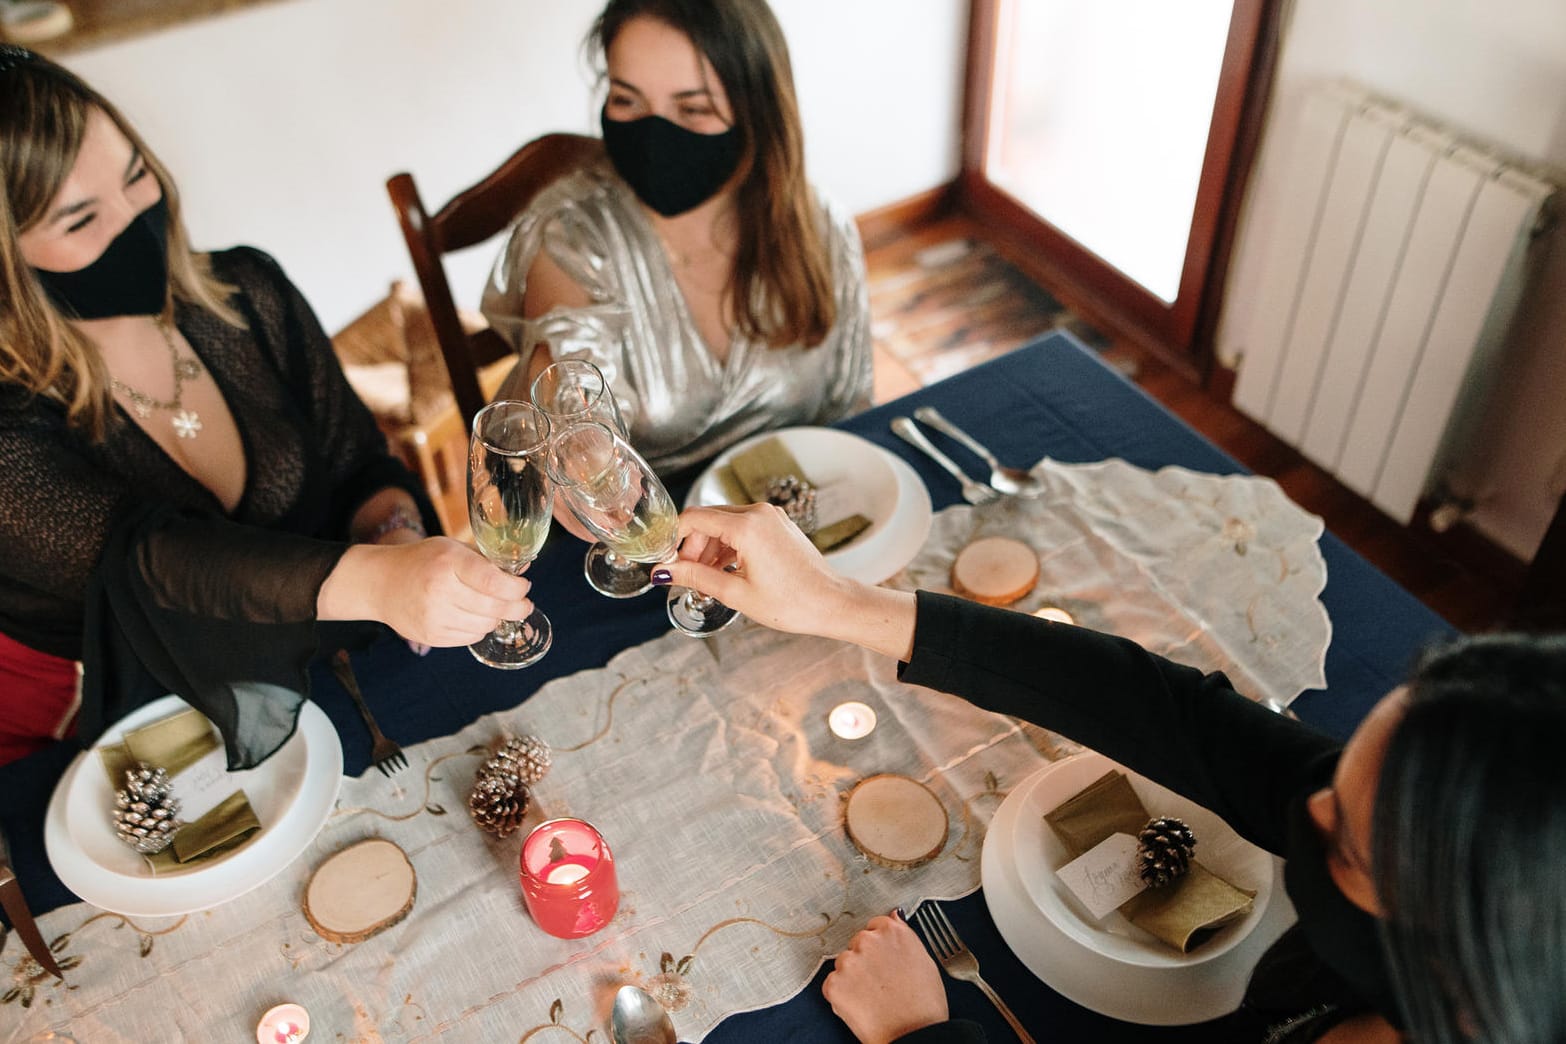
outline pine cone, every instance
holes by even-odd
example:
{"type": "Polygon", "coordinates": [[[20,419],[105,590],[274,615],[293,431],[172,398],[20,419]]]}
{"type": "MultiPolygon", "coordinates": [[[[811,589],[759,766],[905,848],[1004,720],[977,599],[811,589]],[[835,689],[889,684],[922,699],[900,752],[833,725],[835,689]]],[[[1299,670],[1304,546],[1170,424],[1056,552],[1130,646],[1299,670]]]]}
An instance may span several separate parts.
{"type": "Polygon", "coordinates": [[[795,476],[789,475],[775,478],[769,481],[766,491],[766,502],[783,508],[786,515],[807,535],[813,533],[818,527],[816,508],[817,492],[812,484],[795,476]]]}
{"type": "Polygon", "coordinates": [[[183,822],[178,819],[180,801],[173,794],[166,770],[139,761],[135,767],[126,771],[124,788],[115,793],[115,808],[112,814],[117,837],[143,854],[156,854],[167,848],[183,822]]]}
{"type": "Polygon", "coordinates": [[[513,773],[496,771],[481,776],[475,781],[469,800],[470,812],[476,824],[482,829],[501,838],[507,837],[519,827],[529,807],[530,795],[527,786],[513,773]]]}
{"type": "Polygon", "coordinates": [[[548,744],[535,736],[526,735],[519,738],[507,737],[502,745],[479,770],[480,777],[497,772],[507,772],[516,776],[524,783],[531,785],[537,783],[546,775],[553,759],[548,744]]]}
{"type": "Polygon", "coordinates": [[[1184,875],[1188,870],[1196,844],[1194,832],[1181,820],[1170,816],[1150,819],[1138,834],[1137,864],[1140,877],[1151,887],[1162,886],[1184,875]]]}

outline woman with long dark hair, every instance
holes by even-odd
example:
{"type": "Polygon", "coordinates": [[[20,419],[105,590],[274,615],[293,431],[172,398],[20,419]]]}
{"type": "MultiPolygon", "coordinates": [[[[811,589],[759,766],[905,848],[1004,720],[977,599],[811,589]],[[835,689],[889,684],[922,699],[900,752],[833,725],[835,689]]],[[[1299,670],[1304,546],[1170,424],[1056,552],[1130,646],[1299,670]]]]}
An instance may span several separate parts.
{"type": "MultiPolygon", "coordinates": [[[[1373,709],[1345,745],[1244,698],[1223,677],[1169,662],[1124,639],[945,596],[873,588],[837,577],[779,509],[765,505],[742,509],[693,509],[682,515],[682,560],[654,574],[654,582],[694,587],[770,627],[846,640],[900,659],[900,677],[1051,728],[1196,801],[1222,816],[1241,836],[1286,859],[1285,884],[1300,919],[1257,963],[1240,1011],[1213,1027],[1214,1040],[1282,1044],[1398,1041],[1554,1044],[1566,1040],[1566,677],[1566,637],[1482,636],[1436,650],[1373,709]]],[[[938,973],[911,930],[896,917],[877,917],[855,938],[823,985],[827,1000],[863,1042],[982,1041],[978,1026],[949,1020],[938,973]]]]}
{"type": "Polygon", "coordinates": [[[787,48],[779,25],[764,0],[611,0],[591,29],[588,44],[604,61],[606,97],[600,118],[607,160],[567,176],[544,191],[520,217],[486,287],[482,311],[523,356],[512,392],[523,390],[552,359],[587,358],[605,372],[637,448],[660,473],[677,472],[760,430],[787,425],[831,423],[869,402],[871,358],[862,252],[852,220],[823,203],[805,178],[803,140],[787,48]]]}
{"type": "Polygon", "coordinates": [[[528,609],[526,581],[503,575],[469,547],[424,533],[432,519],[414,478],[390,456],[370,413],[354,396],[311,309],[271,258],[252,248],[196,253],[189,244],[173,179],[128,121],[103,97],[63,67],[21,48],[0,44],[0,761],[10,760],[77,730],[88,739],[140,701],[173,691],[196,704],[222,728],[233,767],[254,765],[290,736],[307,685],[303,669],[315,647],[317,621],[377,620],[418,644],[463,645],[528,609]]]}

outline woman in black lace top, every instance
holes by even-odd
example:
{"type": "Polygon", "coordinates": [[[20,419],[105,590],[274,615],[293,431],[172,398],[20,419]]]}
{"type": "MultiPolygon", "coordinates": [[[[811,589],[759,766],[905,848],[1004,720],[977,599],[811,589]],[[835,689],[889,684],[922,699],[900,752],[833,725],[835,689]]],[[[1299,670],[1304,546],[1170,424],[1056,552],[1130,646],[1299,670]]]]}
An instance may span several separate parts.
{"type": "Polygon", "coordinates": [[[84,662],[79,731],[89,737],[146,697],[174,690],[201,707],[222,729],[235,767],[261,760],[291,734],[318,620],[380,620],[415,644],[462,645],[527,610],[527,581],[508,576],[456,541],[425,535],[426,506],[413,478],[391,457],[369,413],[348,388],[325,335],[308,306],[271,257],[251,248],[193,254],[180,221],[179,195],[165,170],[112,105],[66,70],[25,50],[0,45],[0,543],[0,761],[69,731],[77,711],[76,661],[84,662]]]}

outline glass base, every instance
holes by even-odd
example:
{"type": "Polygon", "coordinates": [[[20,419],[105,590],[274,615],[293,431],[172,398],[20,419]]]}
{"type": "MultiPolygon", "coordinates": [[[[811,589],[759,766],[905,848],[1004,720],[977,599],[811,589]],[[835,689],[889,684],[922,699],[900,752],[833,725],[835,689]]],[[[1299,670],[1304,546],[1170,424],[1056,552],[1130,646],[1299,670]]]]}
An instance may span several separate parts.
{"type": "Polygon", "coordinates": [[[711,597],[688,589],[675,589],[668,594],[667,614],[674,627],[682,633],[692,637],[705,638],[717,633],[733,623],[741,614],[711,597]]]}
{"type": "Polygon", "coordinates": [[[650,579],[652,566],[631,561],[613,552],[604,543],[596,543],[589,549],[584,562],[584,575],[590,586],[599,593],[611,598],[628,598],[640,595],[650,590],[653,586],[650,579]]]}
{"type": "Polygon", "coordinates": [[[500,669],[520,669],[534,664],[547,653],[552,643],[552,624],[542,612],[536,609],[524,622],[503,622],[493,631],[478,642],[468,647],[475,659],[489,666],[500,669]]]}

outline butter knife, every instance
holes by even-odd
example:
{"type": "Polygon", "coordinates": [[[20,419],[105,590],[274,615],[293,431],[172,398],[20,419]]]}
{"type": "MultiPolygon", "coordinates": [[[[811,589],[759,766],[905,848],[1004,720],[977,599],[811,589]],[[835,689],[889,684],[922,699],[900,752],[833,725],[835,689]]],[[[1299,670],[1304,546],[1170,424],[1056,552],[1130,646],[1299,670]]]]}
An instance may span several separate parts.
{"type": "Polygon", "coordinates": [[[0,831],[0,905],[4,908],[13,930],[21,939],[30,954],[47,971],[57,977],[63,978],[62,972],[40,934],[35,921],[28,907],[11,865],[3,831],[0,831]]]}

